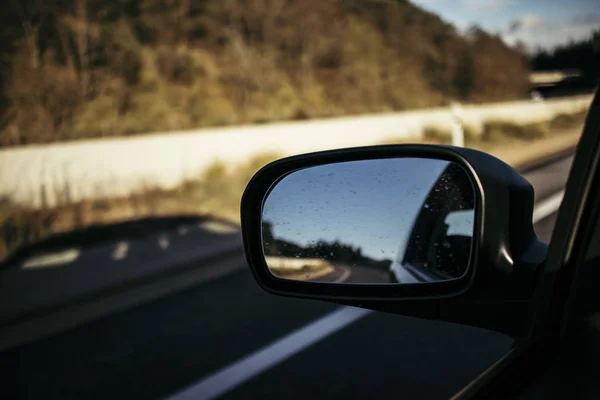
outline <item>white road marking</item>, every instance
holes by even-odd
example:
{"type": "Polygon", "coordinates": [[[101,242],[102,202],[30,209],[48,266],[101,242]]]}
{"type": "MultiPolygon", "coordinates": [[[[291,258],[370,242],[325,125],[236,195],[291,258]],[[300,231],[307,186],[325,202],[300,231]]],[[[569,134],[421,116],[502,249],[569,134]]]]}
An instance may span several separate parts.
{"type": "Polygon", "coordinates": [[[189,228],[182,226],[177,229],[178,236],[185,236],[187,233],[189,228]]]}
{"type": "Polygon", "coordinates": [[[287,335],[273,343],[218,371],[190,387],[172,396],[169,400],[204,399],[212,399],[222,395],[230,390],[317,342],[349,325],[367,315],[373,311],[352,307],[343,307],[287,335]]]}
{"type": "Polygon", "coordinates": [[[558,211],[563,199],[565,191],[561,190],[553,195],[537,203],[534,209],[533,216],[533,223],[535,224],[558,211]]]}
{"type": "Polygon", "coordinates": [[[161,249],[163,249],[163,250],[168,248],[170,244],[169,239],[167,235],[161,235],[158,240],[158,244],[161,249]]]}
{"type": "MultiPolygon", "coordinates": [[[[195,384],[172,396],[169,400],[204,399],[212,399],[218,397],[296,354],[313,344],[357,321],[374,311],[351,307],[343,307],[293,332],[210,375],[195,384]]],[[[533,222],[536,223],[556,212],[560,206],[564,194],[564,190],[536,204],[533,215],[533,222]]],[[[345,279],[338,278],[339,282],[345,280],[345,279]]]]}
{"type": "Polygon", "coordinates": [[[126,258],[129,248],[129,243],[126,241],[122,241],[117,244],[117,245],[112,253],[112,258],[115,260],[120,260],[126,258]]]}
{"type": "Polygon", "coordinates": [[[76,249],[70,249],[62,251],[35,256],[31,257],[24,261],[22,265],[22,269],[34,269],[48,267],[52,267],[66,264],[70,263],[74,261],[78,258],[80,254],[80,250],[76,249]]]}
{"type": "Polygon", "coordinates": [[[349,277],[351,273],[351,270],[347,267],[342,266],[343,272],[341,276],[338,279],[334,280],[334,283],[341,283],[346,281],[349,277]]]}

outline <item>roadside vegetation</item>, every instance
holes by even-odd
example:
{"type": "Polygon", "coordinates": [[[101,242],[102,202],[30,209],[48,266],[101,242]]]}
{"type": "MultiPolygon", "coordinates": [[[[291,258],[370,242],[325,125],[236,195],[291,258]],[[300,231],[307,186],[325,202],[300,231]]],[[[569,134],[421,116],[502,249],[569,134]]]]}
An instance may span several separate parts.
{"type": "MultiPolygon", "coordinates": [[[[505,143],[508,141],[515,140],[529,142],[549,137],[558,134],[571,131],[575,129],[581,131],[588,111],[586,111],[574,114],[559,114],[549,121],[545,121],[521,125],[508,121],[499,120],[485,122],[482,134],[479,140],[484,143],[505,143]]],[[[471,144],[477,144],[474,140],[471,144]]]]}
{"type": "Polygon", "coordinates": [[[80,0],[9,0],[1,14],[0,57],[0,146],[13,146],[88,138],[113,137],[141,133],[238,124],[260,124],[269,122],[421,108],[447,104],[451,101],[486,102],[521,98],[527,94],[529,70],[525,56],[518,50],[507,46],[500,38],[475,27],[465,33],[407,1],[376,2],[360,0],[238,0],[226,1],[142,0],[120,1],[80,0]]]}
{"type": "MultiPolygon", "coordinates": [[[[463,132],[466,146],[476,148],[493,146],[495,144],[506,144],[514,141],[528,143],[541,139],[570,132],[574,130],[581,131],[588,111],[584,111],[573,114],[558,114],[552,120],[526,124],[520,124],[506,120],[494,120],[486,121],[483,126],[478,128],[468,124],[463,125],[463,132]]],[[[452,144],[452,134],[451,127],[437,124],[423,127],[421,143],[440,144],[452,144]]],[[[379,144],[392,144],[414,142],[414,139],[397,138],[399,139],[390,138],[379,144]]]]}
{"type": "Polygon", "coordinates": [[[318,278],[334,271],[333,267],[326,261],[321,259],[314,259],[292,258],[267,256],[266,259],[269,269],[272,273],[281,278],[296,280],[305,280],[318,278]]]}
{"type": "Polygon", "coordinates": [[[497,142],[509,139],[532,140],[546,138],[550,133],[550,122],[539,122],[522,125],[507,121],[499,120],[486,122],[484,125],[481,140],[485,142],[497,142]]]}

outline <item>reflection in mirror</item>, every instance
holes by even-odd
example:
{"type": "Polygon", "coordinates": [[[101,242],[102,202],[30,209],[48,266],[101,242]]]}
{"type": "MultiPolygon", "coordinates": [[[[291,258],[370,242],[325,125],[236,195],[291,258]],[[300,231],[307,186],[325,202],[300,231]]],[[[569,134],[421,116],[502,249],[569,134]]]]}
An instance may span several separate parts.
{"type": "Polygon", "coordinates": [[[463,276],[468,269],[473,241],[475,202],[475,193],[469,175],[456,163],[434,159],[408,158],[391,158],[335,163],[307,168],[288,174],[275,185],[264,201],[262,219],[262,240],[266,262],[271,274],[282,279],[330,283],[409,284],[451,280],[463,276]]]}

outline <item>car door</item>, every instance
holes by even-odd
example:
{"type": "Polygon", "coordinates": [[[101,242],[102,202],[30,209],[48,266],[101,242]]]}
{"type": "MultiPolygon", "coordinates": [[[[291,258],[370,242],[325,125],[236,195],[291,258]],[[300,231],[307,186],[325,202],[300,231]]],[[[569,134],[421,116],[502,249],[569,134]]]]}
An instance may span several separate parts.
{"type": "Polygon", "coordinates": [[[539,277],[537,292],[537,302],[531,311],[535,326],[531,338],[525,343],[518,344],[507,354],[456,395],[456,398],[566,398],[600,398],[600,386],[596,381],[600,367],[600,244],[600,96],[597,92],[591,107],[582,136],[576,150],[574,162],[566,185],[565,196],[558,214],[550,246],[548,259],[539,277]]]}

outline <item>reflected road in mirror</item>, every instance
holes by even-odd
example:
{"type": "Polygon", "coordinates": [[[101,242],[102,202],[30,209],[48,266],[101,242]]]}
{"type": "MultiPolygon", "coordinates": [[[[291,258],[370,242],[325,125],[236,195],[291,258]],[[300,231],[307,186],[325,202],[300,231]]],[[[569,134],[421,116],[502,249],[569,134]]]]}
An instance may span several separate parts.
{"type": "Polygon", "coordinates": [[[475,196],[471,178],[459,164],[443,160],[411,158],[372,159],[329,164],[298,170],[282,178],[274,187],[264,201],[262,219],[262,238],[265,258],[271,274],[282,279],[345,284],[412,284],[452,280],[463,276],[469,267],[474,228],[475,196]]]}

